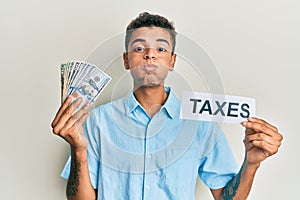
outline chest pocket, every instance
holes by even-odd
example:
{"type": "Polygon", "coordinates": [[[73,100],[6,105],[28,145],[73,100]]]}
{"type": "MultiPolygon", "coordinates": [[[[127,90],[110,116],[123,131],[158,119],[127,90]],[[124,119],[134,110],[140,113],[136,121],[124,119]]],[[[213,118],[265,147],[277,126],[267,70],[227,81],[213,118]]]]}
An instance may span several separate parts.
{"type": "Polygon", "coordinates": [[[192,193],[194,196],[194,192],[198,171],[198,153],[196,150],[188,149],[183,150],[181,149],[174,149],[172,150],[168,150],[167,157],[167,163],[168,165],[166,169],[166,183],[165,181],[166,186],[170,189],[175,196],[180,196],[181,192],[179,191],[184,191],[184,193],[186,192],[187,194],[192,193]]]}

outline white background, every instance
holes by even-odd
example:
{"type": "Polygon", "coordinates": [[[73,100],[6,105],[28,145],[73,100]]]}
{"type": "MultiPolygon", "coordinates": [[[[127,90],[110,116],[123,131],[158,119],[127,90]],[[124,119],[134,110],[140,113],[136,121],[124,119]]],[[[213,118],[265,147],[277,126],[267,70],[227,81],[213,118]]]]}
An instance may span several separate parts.
{"type": "MultiPolygon", "coordinates": [[[[60,104],[59,71],[60,63],[74,59],[85,59],[98,44],[125,30],[126,25],[142,11],[148,11],[161,14],[174,21],[178,32],[187,36],[204,48],[216,66],[222,78],[226,94],[256,98],[257,115],[276,125],[284,135],[283,144],[278,154],[263,162],[257,174],[249,199],[256,200],[274,199],[296,199],[300,185],[299,145],[300,135],[298,125],[300,96],[299,92],[300,42],[300,2],[296,0],[212,1],[100,1],[58,1],[18,0],[2,1],[0,8],[0,50],[1,124],[0,128],[1,138],[0,199],[42,199],[49,200],[65,198],[65,181],[59,175],[69,152],[69,147],[64,141],[51,133],[50,123],[60,104]]],[[[238,125],[225,125],[225,130],[238,162],[242,163],[243,153],[243,129],[238,125]]],[[[196,199],[212,199],[208,190],[199,182],[196,193],[196,199]]],[[[116,70],[123,70],[120,61],[116,70]]],[[[180,68],[180,61],[175,67],[180,68]]]]}

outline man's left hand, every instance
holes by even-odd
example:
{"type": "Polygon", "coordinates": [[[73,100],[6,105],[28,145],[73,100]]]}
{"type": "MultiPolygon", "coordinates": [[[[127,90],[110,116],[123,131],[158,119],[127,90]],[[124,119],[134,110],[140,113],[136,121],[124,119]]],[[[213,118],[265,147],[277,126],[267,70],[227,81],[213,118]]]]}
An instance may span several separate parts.
{"type": "Polygon", "coordinates": [[[242,126],[246,128],[245,132],[245,136],[244,143],[247,151],[247,155],[246,159],[248,164],[260,165],[260,163],[268,157],[277,153],[282,141],[283,137],[278,131],[276,127],[261,119],[254,117],[249,117],[248,121],[242,122],[242,126]]]}

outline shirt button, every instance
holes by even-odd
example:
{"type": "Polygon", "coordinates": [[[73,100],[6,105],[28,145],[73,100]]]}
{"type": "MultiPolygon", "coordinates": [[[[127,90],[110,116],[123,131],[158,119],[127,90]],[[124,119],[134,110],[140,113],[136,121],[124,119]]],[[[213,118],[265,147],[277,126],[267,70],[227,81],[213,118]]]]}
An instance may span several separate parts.
{"type": "Polygon", "coordinates": [[[152,158],[152,155],[151,154],[147,154],[147,158],[150,159],[152,158]]]}
{"type": "Polygon", "coordinates": [[[150,184],[149,186],[148,184],[145,188],[146,190],[150,190],[151,188],[150,184]]]}

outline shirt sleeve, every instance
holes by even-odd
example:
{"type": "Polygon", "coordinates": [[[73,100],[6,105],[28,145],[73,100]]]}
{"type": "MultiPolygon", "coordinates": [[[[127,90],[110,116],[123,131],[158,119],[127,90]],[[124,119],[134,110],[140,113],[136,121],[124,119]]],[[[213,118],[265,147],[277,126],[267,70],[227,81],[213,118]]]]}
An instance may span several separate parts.
{"type": "Polygon", "coordinates": [[[215,144],[212,148],[210,152],[202,158],[200,162],[200,166],[198,172],[201,179],[210,189],[216,189],[223,188],[238,172],[238,167],[235,159],[228,142],[223,132],[219,130],[219,136],[218,136],[215,144]]]}
{"type": "MultiPolygon", "coordinates": [[[[98,127],[94,126],[95,118],[92,116],[90,116],[83,125],[84,133],[88,143],[87,151],[88,161],[88,165],[89,173],[92,185],[94,189],[98,189],[98,184],[99,162],[100,164],[98,157],[99,148],[97,145],[97,135],[96,131],[98,127]]],[[[66,179],[68,179],[70,174],[71,162],[71,157],[70,155],[61,173],[61,176],[66,179]]]]}

